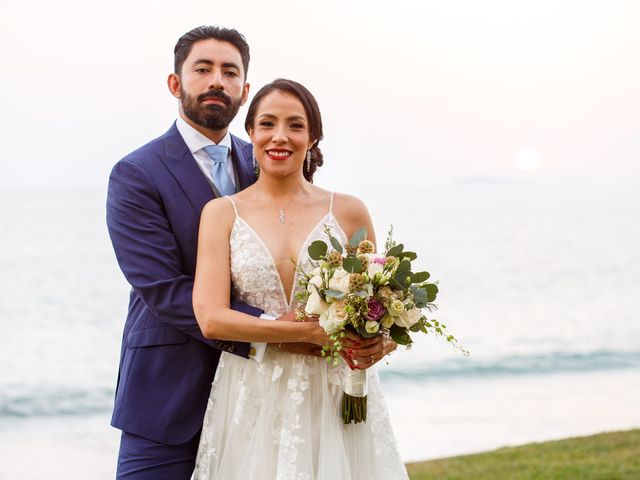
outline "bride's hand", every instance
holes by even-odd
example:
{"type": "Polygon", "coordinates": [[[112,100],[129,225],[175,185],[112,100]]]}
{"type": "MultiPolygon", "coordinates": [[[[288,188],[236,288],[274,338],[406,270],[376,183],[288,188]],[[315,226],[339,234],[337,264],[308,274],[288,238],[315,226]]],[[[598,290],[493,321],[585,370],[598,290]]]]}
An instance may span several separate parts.
{"type": "Polygon", "coordinates": [[[397,343],[391,339],[382,335],[378,335],[369,339],[365,339],[352,332],[347,332],[346,336],[343,340],[343,345],[346,353],[352,361],[360,369],[365,369],[372,366],[397,348],[397,343]]]}

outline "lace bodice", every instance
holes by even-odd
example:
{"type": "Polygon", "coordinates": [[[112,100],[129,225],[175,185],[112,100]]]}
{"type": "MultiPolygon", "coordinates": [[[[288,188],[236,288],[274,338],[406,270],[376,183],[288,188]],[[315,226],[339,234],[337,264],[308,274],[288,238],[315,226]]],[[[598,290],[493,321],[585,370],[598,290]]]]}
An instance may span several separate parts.
{"type": "MultiPolygon", "coordinates": [[[[298,272],[294,279],[291,291],[286,293],[271,253],[261,238],[254,230],[238,213],[237,207],[231,197],[225,197],[231,200],[236,216],[230,235],[230,264],[232,284],[232,292],[234,300],[243,302],[261,309],[268,313],[279,316],[295,307],[294,295],[298,284],[298,272]]],[[[346,236],[333,213],[333,193],[332,193],[328,212],[314,227],[309,233],[299,250],[298,265],[302,271],[308,271],[312,269],[307,251],[308,246],[315,240],[323,240],[329,245],[329,239],[325,230],[328,226],[334,237],[344,244],[346,240],[346,236]]]]}

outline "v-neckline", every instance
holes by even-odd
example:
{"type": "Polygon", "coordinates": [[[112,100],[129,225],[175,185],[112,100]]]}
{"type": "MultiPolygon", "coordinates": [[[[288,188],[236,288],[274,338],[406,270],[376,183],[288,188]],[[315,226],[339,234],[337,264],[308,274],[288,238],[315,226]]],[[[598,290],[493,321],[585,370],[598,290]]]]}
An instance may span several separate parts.
{"type": "Polygon", "coordinates": [[[288,299],[285,291],[285,287],[279,271],[277,268],[274,256],[262,238],[248,222],[237,214],[234,223],[241,221],[252,233],[268,256],[274,271],[277,277],[280,288],[281,296],[284,301],[287,311],[291,310],[295,288],[297,271],[303,251],[315,231],[320,224],[326,221],[329,216],[335,218],[335,224],[344,238],[347,238],[337,220],[330,210],[313,226],[302,243],[299,249],[297,258],[295,260],[296,269],[294,271],[291,287],[288,299]]]}

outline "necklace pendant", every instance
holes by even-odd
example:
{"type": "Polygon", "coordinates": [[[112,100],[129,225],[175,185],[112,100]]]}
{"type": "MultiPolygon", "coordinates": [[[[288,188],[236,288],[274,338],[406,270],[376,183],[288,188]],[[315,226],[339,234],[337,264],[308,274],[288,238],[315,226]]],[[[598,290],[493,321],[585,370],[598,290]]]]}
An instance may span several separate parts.
{"type": "Polygon", "coordinates": [[[284,210],[282,209],[280,209],[279,212],[279,220],[281,224],[284,224],[286,220],[286,215],[284,210]]]}

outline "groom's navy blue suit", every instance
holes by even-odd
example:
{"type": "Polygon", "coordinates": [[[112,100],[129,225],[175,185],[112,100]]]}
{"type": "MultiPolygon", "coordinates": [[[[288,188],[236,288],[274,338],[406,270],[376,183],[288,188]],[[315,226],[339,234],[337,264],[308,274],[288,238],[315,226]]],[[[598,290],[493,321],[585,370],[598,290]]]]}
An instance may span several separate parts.
{"type": "MultiPolygon", "coordinates": [[[[124,330],[112,425],[131,437],[160,445],[188,445],[194,456],[210,389],[221,350],[248,357],[249,344],[204,339],[197,324],[192,307],[192,292],[195,269],[199,220],[202,208],[215,194],[174,124],[165,134],[128,155],[116,164],[110,176],[107,203],[107,224],[118,262],[127,280],[132,286],[127,318],[124,330]]],[[[239,191],[256,181],[251,158],[251,145],[232,136],[232,155],[239,191]]],[[[135,443],[122,441],[118,473],[124,478],[123,459],[137,452],[127,452],[135,443]]],[[[232,308],[257,316],[262,311],[246,305],[238,304],[232,308]]],[[[142,474],[131,478],[163,478],[162,474],[154,476],[142,474]]],[[[130,471],[144,469],[144,465],[134,465],[130,471]]],[[[168,476],[174,470],[166,470],[164,478],[180,478],[168,476]]]]}

